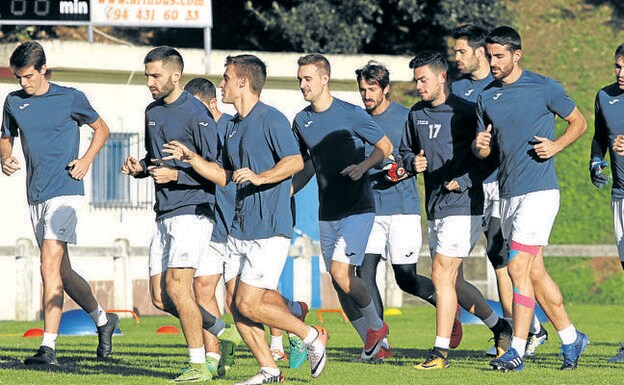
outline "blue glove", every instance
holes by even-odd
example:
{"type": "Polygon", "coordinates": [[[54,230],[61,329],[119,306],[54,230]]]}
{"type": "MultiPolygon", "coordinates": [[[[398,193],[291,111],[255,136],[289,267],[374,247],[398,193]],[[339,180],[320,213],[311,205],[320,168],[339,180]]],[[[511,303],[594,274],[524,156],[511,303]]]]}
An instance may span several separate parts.
{"type": "Polygon", "coordinates": [[[590,162],[590,177],[592,182],[596,187],[601,188],[607,184],[610,178],[607,174],[602,174],[602,169],[608,167],[608,162],[603,160],[598,157],[594,157],[590,162]]]}

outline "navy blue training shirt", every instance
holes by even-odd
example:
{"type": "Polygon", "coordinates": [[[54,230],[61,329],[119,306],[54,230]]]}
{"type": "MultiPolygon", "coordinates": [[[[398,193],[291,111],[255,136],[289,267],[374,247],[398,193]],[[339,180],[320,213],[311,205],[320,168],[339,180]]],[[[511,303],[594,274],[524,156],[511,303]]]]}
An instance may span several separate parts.
{"type": "MultiPolygon", "coordinates": [[[[145,138],[146,156],[140,161],[144,171],[136,177],[145,177],[149,175],[147,169],[152,163],[151,159],[160,159],[170,154],[161,152],[165,143],[175,140],[185,145],[190,149],[209,161],[218,161],[218,152],[219,142],[216,125],[213,118],[203,104],[186,91],[183,91],[177,100],[167,105],[161,100],[152,102],[145,110],[145,138]]],[[[165,165],[178,170],[178,180],[164,184],[155,184],[155,190],[156,200],[154,208],[157,219],[189,214],[201,214],[213,217],[213,211],[215,200],[215,185],[199,175],[187,163],[175,160],[164,161],[165,165]]]]}
{"type": "MultiPolygon", "coordinates": [[[[228,123],[225,140],[224,167],[232,171],[247,167],[257,174],[271,169],[283,158],[299,154],[299,149],[287,118],[276,109],[261,102],[258,102],[244,119],[238,114],[228,123]]],[[[245,240],[263,239],[278,236],[292,237],[294,223],[291,208],[290,194],[292,177],[273,184],[256,186],[248,182],[237,186],[235,211],[230,235],[238,239],[245,240]]]]}
{"type": "Polygon", "coordinates": [[[316,113],[310,105],[296,115],[293,124],[293,129],[298,139],[302,155],[309,153],[315,169],[319,191],[319,219],[325,221],[339,220],[350,215],[375,212],[375,206],[368,174],[365,174],[359,181],[353,181],[350,177],[341,175],[340,172],[349,165],[358,164],[365,159],[365,142],[373,145],[383,138],[384,132],[363,109],[334,97],[331,105],[327,110],[316,113]]]}
{"type": "MultiPolygon", "coordinates": [[[[226,242],[231,226],[234,215],[234,211],[236,194],[236,183],[230,182],[224,187],[216,186],[215,225],[212,234],[211,241],[221,243],[226,242]]],[[[220,143],[223,144],[228,123],[233,118],[233,116],[223,113],[217,122],[217,127],[220,143]]],[[[222,158],[223,148],[220,148],[220,155],[222,158]]]]}
{"type": "MultiPolygon", "coordinates": [[[[386,178],[387,171],[381,170],[379,166],[369,170],[376,210],[376,215],[417,214],[421,215],[420,199],[416,185],[416,178],[412,176],[398,182],[390,182],[386,178]]],[[[398,161],[400,143],[404,131],[409,109],[395,102],[391,102],[387,109],[383,113],[376,115],[370,115],[375,122],[381,127],[393,145],[393,154],[398,161]]],[[[374,147],[367,144],[367,153],[369,156],[374,147]]]]}
{"type": "Polygon", "coordinates": [[[49,83],[49,91],[42,95],[29,95],[22,90],[11,92],[5,100],[2,127],[2,137],[20,136],[26,163],[27,179],[27,197],[29,205],[39,203],[57,196],[72,195],[84,195],[84,185],[82,180],[74,180],[69,174],[68,164],[78,158],[80,136],[79,126],[96,122],[99,116],[82,92],[72,88],[49,83]]]}
{"type": "Polygon", "coordinates": [[[416,155],[423,151],[428,163],[424,175],[427,219],[432,220],[454,215],[483,215],[483,191],[482,187],[483,175],[482,161],[473,155],[471,147],[474,136],[476,121],[474,105],[450,93],[445,103],[432,107],[430,103],[422,101],[414,105],[410,111],[406,128],[400,149],[406,168],[415,173],[413,161],[416,155]],[[454,179],[460,184],[460,191],[449,191],[443,186],[454,179]]]}
{"type": "Polygon", "coordinates": [[[499,168],[499,186],[501,199],[526,194],[532,192],[559,188],[554,167],[554,156],[546,160],[540,159],[533,149],[535,143],[534,136],[544,137],[555,141],[555,116],[567,117],[574,111],[575,104],[559,83],[552,79],[523,69],[520,79],[511,84],[503,84],[498,81],[492,83],[482,91],[477,102],[478,131],[485,131],[488,124],[492,124],[493,148],[497,148],[500,161],[499,168]]]}
{"type": "Polygon", "coordinates": [[[597,94],[595,100],[595,131],[592,142],[590,159],[597,157],[604,159],[608,149],[611,165],[613,180],[611,193],[613,198],[620,199],[624,199],[624,157],[619,155],[613,151],[612,144],[617,135],[624,135],[624,91],[619,88],[616,82],[601,89],[597,94]]]}

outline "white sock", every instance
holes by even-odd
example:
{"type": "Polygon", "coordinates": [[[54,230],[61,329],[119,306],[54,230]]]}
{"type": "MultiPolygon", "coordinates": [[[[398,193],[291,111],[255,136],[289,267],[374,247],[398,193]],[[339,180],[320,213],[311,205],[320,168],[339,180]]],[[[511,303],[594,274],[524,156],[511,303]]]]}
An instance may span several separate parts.
{"type": "Polygon", "coordinates": [[[563,345],[567,345],[571,344],[575,342],[577,337],[577,332],[573,324],[569,324],[571,325],[559,331],[558,332],[559,335],[563,345]]]}
{"type": "Polygon", "coordinates": [[[188,349],[189,355],[189,359],[190,363],[205,363],[206,361],[205,351],[203,346],[199,348],[190,348],[188,349]]]}
{"type": "Polygon", "coordinates": [[[376,307],[372,300],[368,305],[364,307],[359,309],[364,318],[366,319],[368,327],[377,330],[383,327],[383,320],[378,316],[377,312],[376,307]]]}
{"type": "Polygon", "coordinates": [[[261,367],[261,370],[271,375],[272,376],[276,376],[280,374],[280,372],[279,368],[269,367],[261,367]]]}
{"type": "Polygon", "coordinates": [[[533,317],[529,332],[533,334],[538,334],[541,329],[541,324],[537,316],[534,313],[533,317]]]}
{"type": "Polygon", "coordinates": [[[52,333],[44,332],[43,337],[41,344],[41,346],[51,347],[49,348],[55,349],[55,342],[58,336],[58,334],[56,333],[52,333]]]}
{"type": "Polygon", "coordinates": [[[352,326],[353,326],[360,337],[365,344],[366,339],[367,329],[367,323],[364,317],[361,317],[361,318],[351,321],[352,326]]]}
{"type": "Polygon", "coordinates": [[[90,316],[90,317],[98,327],[105,325],[108,321],[108,319],[106,313],[101,307],[99,304],[98,307],[92,312],[87,314],[90,316]]]}
{"type": "Polygon", "coordinates": [[[519,338],[520,337],[513,336],[511,343],[511,347],[515,349],[520,357],[524,357],[525,353],[526,343],[527,345],[527,341],[528,340],[519,338]]]}
{"type": "Polygon", "coordinates": [[[281,335],[277,336],[275,336],[271,335],[270,344],[270,349],[272,350],[276,350],[282,352],[284,352],[283,345],[283,340],[281,335]]]}
{"type": "Polygon", "coordinates": [[[434,347],[436,347],[440,349],[449,350],[450,344],[450,338],[445,338],[438,336],[436,336],[434,344],[434,347]]]}
{"type": "Polygon", "coordinates": [[[482,320],[490,329],[496,325],[499,319],[498,315],[493,311],[492,312],[492,313],[486,318],[482,320]]]}
{"type": "Polygon", "coordinates": [[[217,353],[213,352],[206,352],[205,356],[207,357],[205,358],[212,358],[216,360],[217,361],[219,361],[221,357],[221,355],[217,353]]]}
{"type": "Polygon", "coordinates": [[[288,307],[289,312],[293,315],[298,318],[302,315],[302,308],[300,302],[296,301],[288,301],[287,307],[288,307]]]}
{"type": "Polygon", "coordinates": [[[306,345],[307,346],[311,345],[316,339],[317,338],[319,334],[317,330],[315,328],[311,327],[310,326],[308,334],[306,336],[303,341],[306,345]]]}

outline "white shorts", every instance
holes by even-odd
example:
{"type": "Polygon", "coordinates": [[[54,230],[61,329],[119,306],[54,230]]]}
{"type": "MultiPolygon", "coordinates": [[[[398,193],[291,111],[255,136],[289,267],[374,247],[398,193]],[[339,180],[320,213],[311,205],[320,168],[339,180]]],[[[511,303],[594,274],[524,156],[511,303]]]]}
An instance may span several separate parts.
{"type": "Polygon", "coordinates": [[[442,218],[428,221],[428,232],[429,244],[432,257],[437,253],[450,257],[467,257],[479,238],[481,233],[480,221],[482,216],[460,215],[455,216],[449,216],[442,218]]]}
{"type": "Polygon", "coordinates": [[[390,258],[391,264],[415,264],[418,262],[420,249],[422,243],[421,216],[416,214],[402,215],[381,215],[375,216],[374,223],[367,244],[365,254],[380,254],[384,260],[390,258]]]}
{"type": "Polygon", "coordinates": [[[169,268],[188,268],[199,269],[202,262],[213,264],[215,269],[219,262],[209,257],[210,242],[214,221],[205,215],[193,215],[189,214],[160,219],[155,222],[152,240],[150,244],[149,255],[149,275],[154,276],[162,273],[169,268]]]}
{"type": "Polygon", "coordinates": [[[67,243],[75,244],[77,239],[76,234],[76,229],[78,216],[78,212],[82,204],[84,197],[80,195],[67,195],[54,197],[39,203],[29,205],[30,216],[36,240],[41,249],[44,239],[52,239],[67,243]]]}
{"type": "Polygon", "coordinates": [[[291,239],[281,236],[276,236],[269,238],[254,240],[241,240],[228,236],[228,248],[229,254],[226,259],[224,275],[225,283],[240,274],[240,279],[247,284],[259,288],[271,290],[276,290],[288,255],[291,239]]]}
{"type": "Polygon", "coordinates": [[[558,211],[560,198],[559,190],[544,190],[513,197],[501,199],[501,226],[503,235],[507,243],[513,241],[530,246],[544,246],[548,244],[548,240],[558,211]]]}
{"type": "Polygon", "coordinates": [[[226,243],[221,243],[210,241],[208,254],[200,260],[199,266],[195,272],[194,277],[217,275],[223,274],[225,257],[227,252],[226,243]]]}
{"type": "Polygon", "coordinates": [[[374,213],[359,214],[351,215],[336,221],[319,221],[321,247],[324,260],[328,271],[330,270],[331,262],[333,260],[356,266],[360,266],[363,260],[370,233],[375,219],[374,213]]]}
{"type": "Polygon", "coordinates": [[[484,204],[482,226],[484,230],[488,229],[491,218],[496,218],[500,219],[500,208],[499,189],[498,181],[483,184],[484,200],[484,204]]]}
{"type": "Polygon", "coordinates": [[[616,243],[617,248],[620,260],[624,262],[624,214],[623,207],[624,199],[612,199],[612,210],[613,214],[616,243]]]}

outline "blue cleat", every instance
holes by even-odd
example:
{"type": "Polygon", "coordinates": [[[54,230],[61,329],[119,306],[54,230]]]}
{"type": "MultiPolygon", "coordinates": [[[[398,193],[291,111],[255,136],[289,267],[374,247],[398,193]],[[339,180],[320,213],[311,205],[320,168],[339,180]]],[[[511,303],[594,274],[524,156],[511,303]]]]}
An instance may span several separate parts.
{"type": "Polygon", "coordinates": [[[559,370],[573,370],[577,368],[579,358],[586,348],[589,343],[588,337],[583,333],[577,330],[577,337],[574,343],[561,346],[560,352],[560,356],[563,356],[563,364],[559,370]]]}
{"type": "Polygon", "coordinates": [[[616,355],[610,358],[609,358],[608,362],[613,363],[619,363],[624,362],[624,344],[620,343],[620,346],[616,355]]]}
{"type": "Polygon", "coordinates": [[[307,360],[308,356],[308,351],[306,346],[302,339],[296,336],[289,336],[290,355],[289,360],[289,367],[294,369],[298,368],[307,360]]]}
{"type": "Polygon", "coordinates": [[[505,372],[514,371],[520,371],[524,369],[524,364],[522,359],[514,348],[510,347],[503,355],[490,361],[491,369],[505,372]]]}

